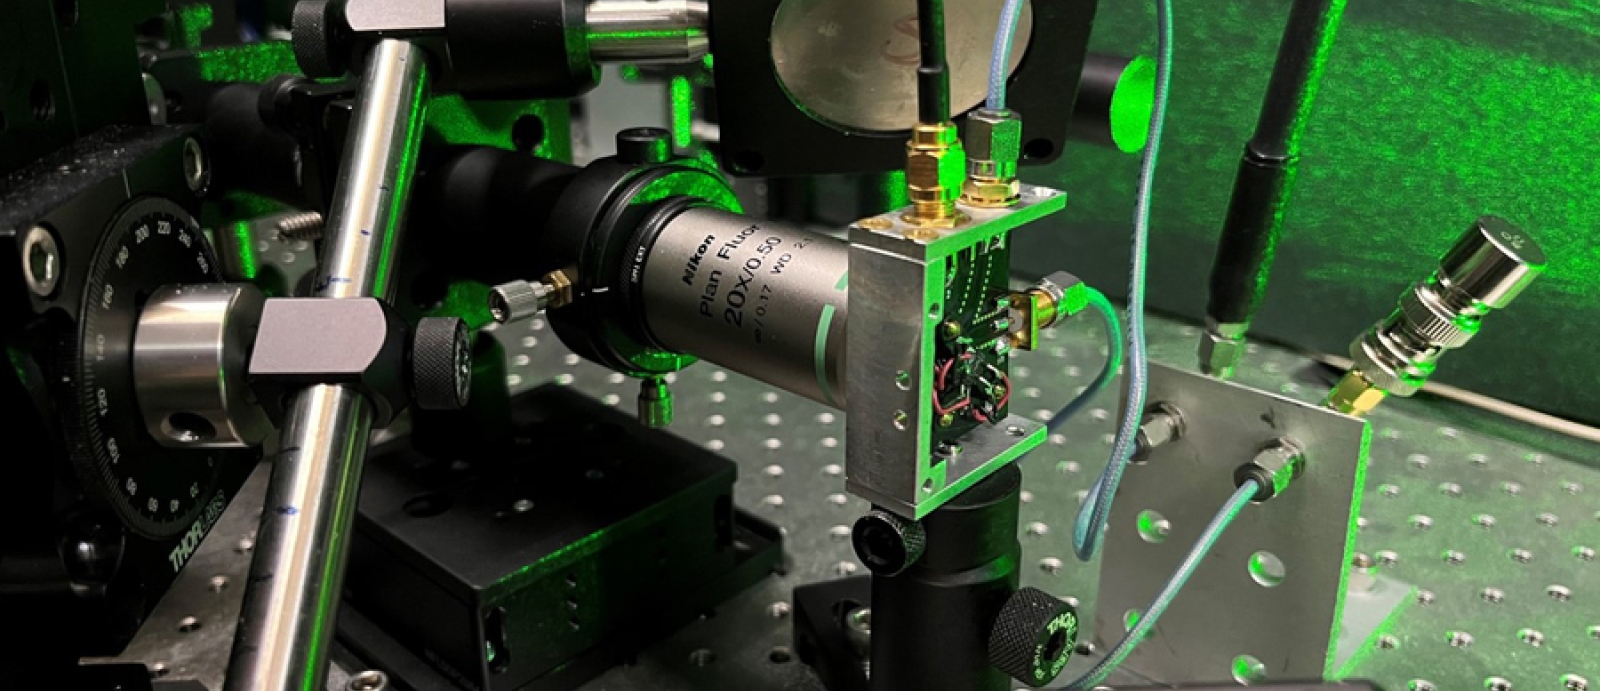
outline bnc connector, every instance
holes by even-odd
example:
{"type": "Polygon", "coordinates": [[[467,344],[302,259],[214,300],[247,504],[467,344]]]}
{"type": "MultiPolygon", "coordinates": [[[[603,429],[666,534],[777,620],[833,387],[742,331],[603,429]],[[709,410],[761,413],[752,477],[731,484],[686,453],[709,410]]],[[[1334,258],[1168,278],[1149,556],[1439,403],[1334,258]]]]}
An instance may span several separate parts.
{"type": "Polygon", "coordinates": [[[1325,404],[1346,414],[1363,415],[1388,395],[1409,396],[1417,392],[1432,374],[1440,357],[1447,351],[1465,346],[1479,330],[1484,316],[1507,305],[1543,272],[1547,257],[1528,233],[1501,218],[1487,216],[1479,218],[1443,257],[1436,271],[1401,295],[1394,312],[1350,343],[1351,370],[1330,393],[1325,404]]]}

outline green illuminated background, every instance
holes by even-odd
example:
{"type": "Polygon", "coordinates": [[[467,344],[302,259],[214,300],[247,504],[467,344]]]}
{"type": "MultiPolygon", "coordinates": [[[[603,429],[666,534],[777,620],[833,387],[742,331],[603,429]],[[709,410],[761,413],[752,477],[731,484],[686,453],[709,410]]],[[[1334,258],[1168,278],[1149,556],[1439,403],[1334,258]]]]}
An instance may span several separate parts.
{"type": "MultiPolygon", "coordinates": [[[[1474,343],[1444,359],[1435,378],[1576,419],[1600,419],[1600,204],[1600,3],[1568,0],[1350,0],[1305,141],[1301,171],[1266,305],[1257,321],[1257,334],[1339,354],[1354,334],[1386,314],[1398,292],[1432,268],[1438,255],[1482,212],[1500,215],[1530,230],[1552,258],[1549,272],[1504,313],[1492,315],[1474,343]]],[[[1207,272],[1242,145],[1251,133],[1290,3],[1286,0],[1177,2],[1173,94],[1155,194],[1150,279],[1150,306],[1198,319],[1203,313],[1207,272]]],[[[1115,294],[1125,294],[1127,248],[1138,159],[1086,146],[1073,146],[1052,167],[1024,171],[1024,179],[1063,186],[1073,196],[1063,220],[1020,234],[1015,259],[1026,274],[1066,268],[1115,294]]],[[[1093,50],[1153,53],[1153,15],[1148,2],[1101,2],[1093,50]]]]}

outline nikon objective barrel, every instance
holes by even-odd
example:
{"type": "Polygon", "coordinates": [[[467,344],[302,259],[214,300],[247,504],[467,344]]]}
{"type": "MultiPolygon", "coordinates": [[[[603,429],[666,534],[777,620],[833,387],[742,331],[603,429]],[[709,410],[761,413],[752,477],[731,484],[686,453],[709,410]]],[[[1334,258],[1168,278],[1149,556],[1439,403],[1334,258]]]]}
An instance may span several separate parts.
{"type": "Polygon", "coordinates": [[[659,347],[690,354],[833,407],[845,407],[844,370],[848,244],[840,239],[782,224],[767,222],[708,207],[691,207],[653,223],[641,233],[627,276],[642,309],[645,332],[659,347]]]}

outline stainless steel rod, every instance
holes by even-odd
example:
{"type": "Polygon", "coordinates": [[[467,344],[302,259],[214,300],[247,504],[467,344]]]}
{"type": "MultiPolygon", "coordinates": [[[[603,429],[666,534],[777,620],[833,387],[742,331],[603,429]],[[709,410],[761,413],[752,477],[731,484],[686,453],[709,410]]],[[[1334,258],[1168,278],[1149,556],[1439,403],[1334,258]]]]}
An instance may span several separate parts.
{"type": "MultiPolygon", "coordinates": [[[[344,386],[318,385],[297,394],[281,434],[281,450],[272,469],[241,616],[225,687],[233,691],[319,690],[323,688],[362,471],[370,435],[373,407],[359,392],[344,386]]],[[[390,291],[397,249],[420,142],[427,85],[427,70],[424,52],[408,41],[382,40],[371,50],[360,88],[325,233],[327,249],[319,268],[316,296],[327,298],[384,297],[390,291]]]]}
{"type": "Polygon", "coordinates": [[[593,0],[586,7],[591,59],[602,62],[661,63],[686,63],[702,58],[709,50],[709,9],[706,0],[593,0]]]}

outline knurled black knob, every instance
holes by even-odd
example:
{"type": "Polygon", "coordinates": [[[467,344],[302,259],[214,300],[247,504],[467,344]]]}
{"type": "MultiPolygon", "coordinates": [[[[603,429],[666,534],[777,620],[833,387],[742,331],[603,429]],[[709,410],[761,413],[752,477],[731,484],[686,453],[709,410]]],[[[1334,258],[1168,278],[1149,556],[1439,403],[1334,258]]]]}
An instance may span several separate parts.
{"type": "Polygon", "coordinates": [[[411,363],[414,396],[418,408],[425,410],[453,410],[463,408],[469,400],[472,369],[470,333],[464,321],[453,317],[428,317],[419,320],[412,337],[411,363]]]}
{"type": "Polygon", "coordinates": [[[345,70],[334,46],[337,19],[334,14],[337,10],[336,4],[323,0],[302,0],[294,6],[292,18],[293,49],[297,64],[307,76],[323,78],[340,76],[345,70]]]}
{"type": "Polygon", "coordinates": [[[852,531],[852,542],[857,555],[870,571],[881,576],[891,576],[901,573],[920,558],[926,544],[925,532],[920,523],[883,510],[875,510],[855,521],[852,531]]]}
{"type": "Polygon", "coordinates": [[[1022,683],[1035,687],[1041,687],[1055,679],[1065,667],[1076,643],[1079,623],[1075,609],[1067,603],[1043,591],[1031,587],[1020,589],[1009,598],[996,620],[989,638],[989,660],[996,668],[1022,683]]]}

